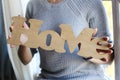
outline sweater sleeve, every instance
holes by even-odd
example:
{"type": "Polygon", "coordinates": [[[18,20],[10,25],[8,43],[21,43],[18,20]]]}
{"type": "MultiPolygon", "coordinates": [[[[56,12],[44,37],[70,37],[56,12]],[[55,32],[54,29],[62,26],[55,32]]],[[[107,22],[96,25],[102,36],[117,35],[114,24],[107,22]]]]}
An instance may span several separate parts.
{"type": "MultiPolygon", "coordinates": [[[[25,14],[27,21],[26,22],[29,27],[30,27],[30,25],[28,21],[31,17],[32,19],[32,8],[33,10],[32,5],[30,0],[27,5],[26,12],[26,16],[25,14]]],[[[36,52],[37,54],[37,52],[36,48],[30,48],[32,55],[33,57],[36,52]]]]}
{"type": "Polygon", "coordinates": [[[88,20],[89,18],[89,24],[90,28],[97,28],[98,30],[97,34],[95,35],[98,37],[106,36],[110,37],[110,41],[111,40],[110,29],[109,31],[110,28],[108,24],[108,21],[106,12],[104,7],[102,3],[102,0],[93,0],[94,2],[95,3],[91,3],[91,8],[88,13],[90,14],[88,14],[89,16],[88,20]]]}
{"type": "Polygon", "coordinates": [[[27,18],[27,20],[31,18],[32,18],[32,5],[30,0],[27,5],[25,17],[27,18]]]}

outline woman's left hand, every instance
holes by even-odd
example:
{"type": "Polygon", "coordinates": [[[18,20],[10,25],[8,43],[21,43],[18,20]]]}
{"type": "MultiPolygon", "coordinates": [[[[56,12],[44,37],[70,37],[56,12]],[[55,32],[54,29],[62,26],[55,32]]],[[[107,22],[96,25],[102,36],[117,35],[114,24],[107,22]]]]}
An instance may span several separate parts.
{"type": "Polygon", "coordinates": [[[104,58],[102,58],[99,60],[93,59],[95,58],[90,58],[89,61],[96,63],[111,63],[113,60],[114,55],[113,54],[113,43],[109,42],[109,37],[103,37],[101,38],[104,42],[105,41],[109,43],[105,43],[97,42],[97,45],[102,46],[108,47],[110,49],[106,50],[100,49],[96,49],[99,55],[100,54],[108,54],[109,55],[108,59],[104,58]]]}

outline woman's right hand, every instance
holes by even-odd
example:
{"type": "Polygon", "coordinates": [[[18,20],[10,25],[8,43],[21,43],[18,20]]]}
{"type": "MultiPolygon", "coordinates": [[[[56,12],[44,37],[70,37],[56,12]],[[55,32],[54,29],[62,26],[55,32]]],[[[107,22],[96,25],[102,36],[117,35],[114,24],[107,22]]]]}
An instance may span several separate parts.
{"type": "MultiPolygon", "coordinates": [[[[25,44],[23,43],[27,42],[28,38],[27,35],[23,34],[20,35],[20,40],[21,44],[25,44]]],[[[28,25],[24,22],[23,26],[21,26],[25,29],[29,29],[28,25]]],[[[12,25],[9,29],[12,34],[13,29],[14,31],[15,26],[12,25]]],[[[10,47],[13,48],[16,46],[12,44],[11,45],[10,43],[10,47]]],[[[8,38],[11,39],[12,37],[11,33],[9,36],[8,34],[8,38]]],[[[14,24],[14,23],[13,22],[13,24],[14,24]]]]}

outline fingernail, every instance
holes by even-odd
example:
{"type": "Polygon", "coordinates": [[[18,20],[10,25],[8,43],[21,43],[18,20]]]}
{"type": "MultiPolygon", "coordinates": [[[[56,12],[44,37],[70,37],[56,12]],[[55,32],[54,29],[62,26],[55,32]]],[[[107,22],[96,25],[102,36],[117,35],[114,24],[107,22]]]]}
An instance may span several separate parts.
{"type": "Polygon", "coordinates": [[[109,39],[109,37],[104,37],[103,40],[108,41],[109,39]]]}
{"type": "Polygon", "coordinates": [[[96,42],[98,43],[96,44],[101,46],[100,42],[96,42]]]}
{"type": "Polygon", "coordinates": [[[109,54],[112,54],[113,52],[113,50],[110,50],[109,54]]]}
{"type": "Polygon", "coordinates": [[[111,48],[113,47],[113,44],[108,44],[108,47],[111,48]]]}

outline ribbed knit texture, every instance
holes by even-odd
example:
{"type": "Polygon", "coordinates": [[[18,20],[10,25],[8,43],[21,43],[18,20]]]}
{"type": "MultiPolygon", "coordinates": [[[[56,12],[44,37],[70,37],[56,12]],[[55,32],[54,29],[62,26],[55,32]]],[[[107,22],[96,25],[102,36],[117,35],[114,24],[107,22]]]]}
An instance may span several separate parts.
{"type": "MultiPolygon", "coordinates": [[[[26,16],[28,19],[31,18],[39,19],[44,21],[40,30],[40,32],[47,30],[53,30],[59,33],[60,35],[61,31],[59,27],[60,24],[67,24],[71,25],[73,31],[75,36],[77,37],[84,28],[88,27],[93,28],[97,28],[98,30],[97,36],[110,36],[108,28],[108,25],[106,16],[104,8],[101,0],[62,0],[60,3],[54,4],[49,3],[47,0],[31,0],[28,5],[27,8],[26,16]]],[[[67,45],[67,43],[65,43],[65,49],[67,49],[66,53],[58,53],[54,51],[46,51],[42,49],[39,48],[41,61],[40,67],[42,68],[42,72],[41,75],[44,76],[40,78],[38,79],[41,80],[58,80],[56,79],[63,80],[108,80],[108,79],[104,74],[104,69],[102,65],[95,64],[91,62],[85,60],[81,57],[77,55],[78,49],[77,47],[74,52],[71,54],[67,45]]],[[[48,41],[46,42],[49,42],[49,38],[48,41]]]]}

